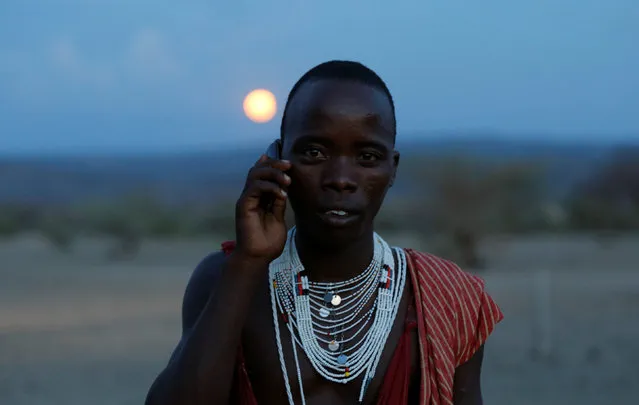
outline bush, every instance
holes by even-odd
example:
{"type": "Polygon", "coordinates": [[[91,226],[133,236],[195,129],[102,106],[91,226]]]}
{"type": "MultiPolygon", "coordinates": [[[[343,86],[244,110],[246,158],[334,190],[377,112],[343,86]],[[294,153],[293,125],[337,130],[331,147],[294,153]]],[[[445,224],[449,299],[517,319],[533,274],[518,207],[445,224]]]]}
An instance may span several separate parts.
{"type": "Polygon", "coordinates": [[[414,219],[420,218],[420,226],[439,236],[441,246],[445,246],[447,257],[456,257],[464,266],[479,267],[482,261],[478,253],[480,242],[484,234],[505,232],[509,233],[529,231],[543,227],[542,202],[545,198],[544,187],[544,167],[524,162],[496,165],[489,162],[455,157],[430,161],[428,167],[417,171],[417,175],[414,179],[414,186],[420,193],[422,212],[413,214],[414,219]]]}
{"type": "Polygon", "coordinates": [[[38,228],[42,235],[57,249],[64,252],[71,251],[76,232],[75,227],[69,215],[62,213],[50,213],[44,216],[38,228]]]}
{"type": "Polygon", "coordinates": [[[30,205],[14,204],[4,204],[0,206],[0,237],[7,237],[14,236],[22,232],[32,231],[36,229],[41,219],[41,214],[38,208],[30,205]]]}
{"type": "Polygon", "coordinates": [[[576,187],[568,202],[570,223],[572,227],[579,230],[600,231],[623,230],[639,230],[639,147],[634,148],[627,148],[614,152],[600,169],[594,172],[591,177],[576,187]]]}

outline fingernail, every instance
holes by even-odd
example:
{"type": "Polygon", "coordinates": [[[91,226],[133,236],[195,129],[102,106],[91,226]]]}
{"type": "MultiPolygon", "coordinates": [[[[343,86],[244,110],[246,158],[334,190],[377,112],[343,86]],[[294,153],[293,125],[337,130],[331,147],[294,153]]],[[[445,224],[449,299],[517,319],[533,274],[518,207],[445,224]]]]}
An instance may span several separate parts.
{"type": "Polygon", "coordinates": [[[281,189],[281,194],[285,197],[287,197],[287,195],[286,191],[282,190],[281,189]]]}
{"type": "Polygon", "coordinates": [[[287,182],[290,182],[291,180],[291,179],[288,175],[284,174],[284,176],[287,182]]]}
{"type": "Polygon", "coordinates": [[[282,160],[283,163],[290,164],[290,161],[288,160],[282,160]]]}

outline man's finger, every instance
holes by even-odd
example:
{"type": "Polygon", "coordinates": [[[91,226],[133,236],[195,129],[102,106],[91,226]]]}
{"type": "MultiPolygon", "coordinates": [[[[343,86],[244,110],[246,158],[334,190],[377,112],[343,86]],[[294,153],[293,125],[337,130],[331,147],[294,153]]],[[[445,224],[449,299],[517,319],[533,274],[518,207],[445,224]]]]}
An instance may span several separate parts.
{"type": "Polygon", "coordinates": [[[271,181],[265,180],[254,180],[251,185],[245,192],[245,197],[249,199],[259,200],[266,195],[270,195],[277,199],[286,199],[287,195],[286,191],[276,183],[271,181]]]}
{"type": "Polygon", "coordinates": [[[273,203],[272,207],[272,211],[273,215],[277,221],[283,223],[285,220],[285,212],[287,204],[287,199],[285,195],[284,194],[284,198],[276,198],[273,203]]]}
{"type": "Polygon", "coordinates": [[[249,181],[262,180],[266,180],[274,182],[278,184],[283,188],[286,188],[290,185],[291,181],[290,177],[282,171],[278,169],[270,167],[254,168],[249,175],[249,181]]]}
{"type": "Polygon", "coordinates": [[[270,159],[269,158],[267,155],[263,154],[259,157],[259,159],[255,162],[254,166],[256,166],[266,162],[270,159]]]}
{"type": "Polygon", "coordinates": [[[288,171],[292,166],[291,162],[287,160],[274,160],[267,157],[265,160],[260,159],[253,167],[252,169],[255,169],[265,167],[271,167],[276,168],[283,171],[288,171]]]}

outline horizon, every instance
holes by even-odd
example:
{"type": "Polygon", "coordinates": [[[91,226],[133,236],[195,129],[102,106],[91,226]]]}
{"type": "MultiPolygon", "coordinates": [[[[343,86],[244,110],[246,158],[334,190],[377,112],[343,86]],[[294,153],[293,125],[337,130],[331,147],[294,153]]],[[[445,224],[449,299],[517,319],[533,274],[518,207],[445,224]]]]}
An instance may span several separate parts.
{"type": "MultiPolygon", "coordinates": [[[[465,142],[469,146],[475,146],[481,144],[518,145],[525,146],[587,148],[597,148],[612,149],[620,147],[639,147],[639,138],[627,137],[614,137],[606,136],[581,139],[574,137],[554,137],[549,134],[545,136],[523,136],[519,134],[515,137],[504,134],[486,135],[486,131],[466,132],[450,132],[436,131],[437,136],[413,136],[398,138],[397,145],[400,152],[405,148],[433,145],[445,145],[452,146],[458,143],[465,142]]],[[[225,153],[223,152],[239,153],[259,151],[260,147],[255,145],[255,141],[251,140],[239,143],[229,143],[202,145],[181,145],[152,148],[147,147],[138,149],[129,147],[120,149],[91,149],[44,150],[6,151],[0,150],[0,163],[4,160],[19,160],[105,158],[150,158],[173,157],[188,155],[225,153]]]]}

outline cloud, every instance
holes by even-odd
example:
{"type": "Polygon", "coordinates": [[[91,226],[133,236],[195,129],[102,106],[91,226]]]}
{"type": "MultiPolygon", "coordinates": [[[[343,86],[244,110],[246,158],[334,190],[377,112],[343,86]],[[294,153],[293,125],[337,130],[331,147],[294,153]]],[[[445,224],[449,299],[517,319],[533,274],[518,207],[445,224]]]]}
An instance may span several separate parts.
{"type": "Polygon", "coordinates": [[[67,38],[60,38],[51,45],[49,52],[50,61],[54,69],[70,81],[78,85],[100,90],[112,89],[116,83],[117,77],[117,71],[111,66],[96,63],[92,63],[83,57],[71,39],[67,38]]]}
{"type": "Polygon", "coordinates": [[[51,47],[51,54],[53,62],[56,66],[69,73],[77,73],[80,64],[78,58],[75,48],[71,41],[65,38],[66,39],[60,39],[53,43],[51,47]]]}
{"type": "Polygon", "coordinates": [[[167,45],[164,37],[156,30],[145,28],[134,33],[127,42],[115,55],[92,61],[85,57],[70,38],[61,38],[55,41],[50,48],[50,59],[54,68],[66,75],[67,78],[80,84],[100,88],[112,87],[118,83],[126,87],[132,82],[154,82],[178,79],[183,68],[167,45]]]}
{"type": "Polygon", "coordinates": [[[130,74],[134,75],[138,78],[146,80],[161,80],[179,77],[183,70],[183,68],[180,64],[167,45],[165,39],[158,31],[150,29],[142,29],[134,34],[130,41],[126,56],[125,67],[130,74]]]}
{"type": "Polygon", "coordinates": [[[4,101],[30,109],[44,107],[64,108],[81,106],[86,108],[125,105],[131,107],[170,92],[178,92],[198,87],[184,81],[193,80],[192,75],[185,74],[188,70],[186,64],[178,59],[174,49],[160,31],[149,28],[143,28],[135,31],[116,48],[87,48],[86,42],[67,36],[56,37],[45,48],[9,49],[0,49],[0,87],[4,101]]]}

